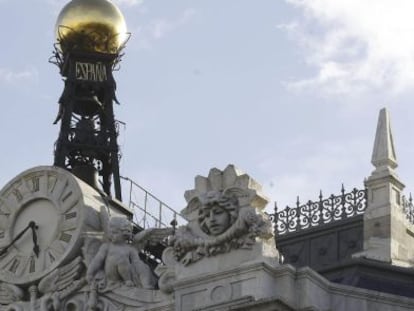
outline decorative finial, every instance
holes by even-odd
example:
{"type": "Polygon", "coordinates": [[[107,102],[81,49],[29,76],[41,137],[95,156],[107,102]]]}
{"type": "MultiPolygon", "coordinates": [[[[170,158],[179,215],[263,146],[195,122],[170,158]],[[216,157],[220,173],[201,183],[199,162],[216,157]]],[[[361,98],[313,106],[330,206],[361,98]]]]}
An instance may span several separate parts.
{"type": "Polygon", "coordinates": [[[129,38],[125,21],[123,14],[115,4],[109,0],[72,0],[63,8],[58,17],[55,28],[55,34],[60,50],[65,53],[74,49],[86,52],[118,53],[129,38]]]}
{"type": "Polygon", "coordinates": [[[384,167],[394,169],[398,166],[397,162],[396,157],[393,139],[390,122],[389,114],[385,107],[380,110],[377,127],[374,146],[371,162],[375,167],[377,169],[384,167]]]}

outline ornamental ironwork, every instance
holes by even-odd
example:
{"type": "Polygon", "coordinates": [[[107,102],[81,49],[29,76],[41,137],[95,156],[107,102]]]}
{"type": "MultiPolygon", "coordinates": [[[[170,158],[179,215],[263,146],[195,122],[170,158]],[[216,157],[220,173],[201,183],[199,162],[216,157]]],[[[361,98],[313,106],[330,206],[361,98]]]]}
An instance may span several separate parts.
{"type": "Polygon", "coordinates": [[[410,222],[410,223],[414,224],[414,210],[413,199],[411,194],[410,192],[408,199],[404,196],[402,198],[402,206],[407,218],[410,222]]]}
{"type": "Polygon", "coordinates": [[[364,213],[367,206],[367,189],[360,190],[356,188],[347,193],[342,185],[341,194],[337,195],[333,194],[324,200],[321,190],[318,201],[313,201],[309,200],[307,203],[301,204],[298,196],[295,208],[287,206],[285,209],[279,211],[275,203],[275,213],[270,215],[275,224],[275,235],[278,236],[311,228],[321,225],[353,217],[364,213]]]}

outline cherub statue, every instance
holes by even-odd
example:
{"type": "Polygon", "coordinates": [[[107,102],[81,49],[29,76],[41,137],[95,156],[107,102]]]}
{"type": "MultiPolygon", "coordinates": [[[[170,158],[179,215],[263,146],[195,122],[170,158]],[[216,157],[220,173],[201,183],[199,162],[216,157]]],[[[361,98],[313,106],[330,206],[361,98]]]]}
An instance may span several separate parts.
{"type": "Polygon", "coordinates": [[[124,217],[111,217],[108,223],[109,241],[101,244],[98,251],[89,264],[87,270],[87,279],[90,284],[99,283],[99,289],[103,289],[118,284],[124,285],[128,287],[136,287],[148,289],[154,289],[156,284],[156,279],[149,267],[139,258],[138,250],[129,243],[132,239],[132,223],[124,217]]]}

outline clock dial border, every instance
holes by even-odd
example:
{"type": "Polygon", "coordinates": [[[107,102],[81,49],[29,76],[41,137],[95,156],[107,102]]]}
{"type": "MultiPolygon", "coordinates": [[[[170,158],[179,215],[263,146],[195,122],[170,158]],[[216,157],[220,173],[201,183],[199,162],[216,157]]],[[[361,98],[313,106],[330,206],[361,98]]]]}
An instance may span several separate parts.
{"type": "Polygon", "coordinates": [[[22,238],[23,242],[16,242],[4,256],[0,257],[0,281],[16,284],[27,284],[38,280],[55,269],[61,264],[72,258],[75,251],[79,248],[82,230],[82,224],[84,220],[83,197],[82,192],[75,177],[71,173],[56,167],[36,167],[19,175],[7,184],[0,192],[0,248],[10,242],[21,228],[16,228],[16,224],[26,226],[31,219],[25,219],[29,217],[46,217],[47,215],[33,215],[34,211],[30,211],[31,206],[47,214],[46,204],[50,208],[54,208],[57,216],[54,220],[58,222],[53,225],[56,229],[50,237],[51,241],[45,245],[42,240],[46,235],[47,229],[52,227],[52,223],[45,227],[44,219],[38,218],[38,241],[41,246],[39,257],[35,256],[33,251],[29,256],[26,245],[32,241],[30,229],[22,238]],[[24,245],[26,249],[22,250],[24,245]]]}

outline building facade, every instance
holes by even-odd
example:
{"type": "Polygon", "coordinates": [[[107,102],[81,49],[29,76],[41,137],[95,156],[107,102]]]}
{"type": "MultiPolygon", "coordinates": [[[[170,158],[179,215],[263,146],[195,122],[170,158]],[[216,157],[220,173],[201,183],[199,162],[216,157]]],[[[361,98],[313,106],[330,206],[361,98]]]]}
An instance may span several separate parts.
{"type": "Polygon", "coordinates": [[[122,49],[128,37],[122,14],[110,0],[72,0],[63,9],[58,18],[56,30],[57,43],[54,59],[65,82],[56,120],[60,127],[53,166],[39,166],[26,170],[14,178],[0,190],[0,311],[190,311],[237,310],[398,311],[414,310],[414,212],[412,200],[403,195],[404,185],[396,173],[397,161],[388,112],[384,109],[380,111],[372,158],[374,170],[366,179],[364,189],[342,190],[340,194],[301,204],[268,214],[265,209],[269,201],[258,182],[231,164],[223,169],[212,168],[206,176],[195,176],[194,188],[183,193],[188,205],[181,212],[184,222],[157,220],[158,226],[146,228],[134,223],[134,204],[127,206],[122,203],[120,184],[116,122],[113,111],[116,86],[112,73],[120,59],[122,49]]]}

